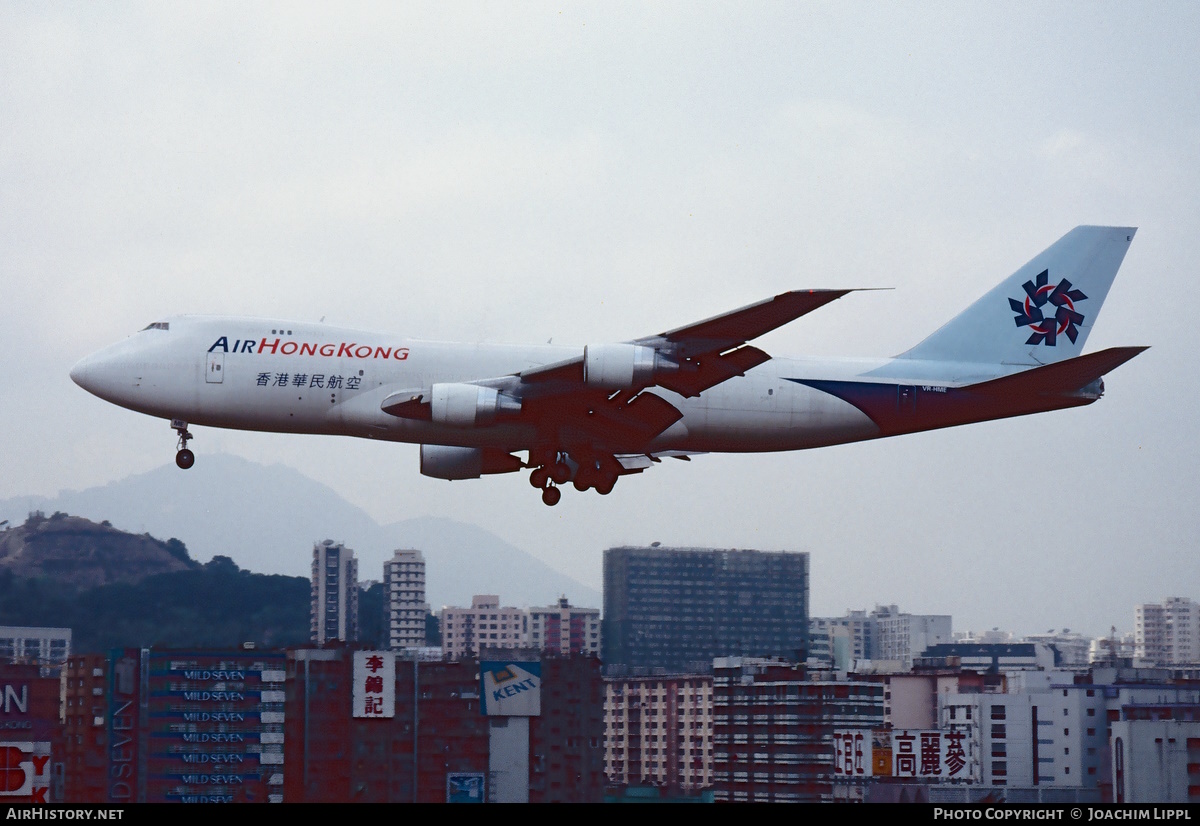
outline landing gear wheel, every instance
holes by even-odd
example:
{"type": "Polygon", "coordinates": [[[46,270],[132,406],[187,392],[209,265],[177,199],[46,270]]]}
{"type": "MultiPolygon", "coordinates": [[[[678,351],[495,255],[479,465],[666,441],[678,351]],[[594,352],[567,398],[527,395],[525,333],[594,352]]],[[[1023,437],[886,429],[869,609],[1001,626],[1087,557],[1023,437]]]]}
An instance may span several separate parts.
{"type": "Polygon", "coordinates": [[[544,489],[547,485],[550,477],[549,471],[544,465],[534,470],[531,474],[529,480],[532,487],[544,489]]]}
{"type": "Polygon", "coordinates": [[[571,471],[569,466],[562,462],[556,462],[550,469],[550,478],[558,485],[564,484],[570,479],[571,471]]]}
{"type": "Polygon", "coordinates": [[[561,500],[561,491],[559,488],[552,486],[543,488],[542,493],[542,499],[545,505],[550,506],[556,505],[561,500]]]}
{"type": "Polygon", "coordinates": [[[608,495],[613,489],[617,480],[617,476],[603,475],[595,486],[595,490],[601,495],[608,495]]]}
{"type": "Polygon", "coordinates": [[[594,460],[591,461],[581,462],[576,472],[573,480],[573,484],[576,489],[582,492],[596,486],[600,480],[600,473],[594,460]]]}
{"type": "Polygon", "coordinates": [[[187,448],[188,441],[194,437],[187,429],[187,422],[182,420],[174,419],[171,422],[171,428],[177,433],[179,437],[177,445],[178,449],[176,457],[176,463],[179,468],[185,470],[190,468],[194,465],[195,457],[192,451],[187,448]]]}

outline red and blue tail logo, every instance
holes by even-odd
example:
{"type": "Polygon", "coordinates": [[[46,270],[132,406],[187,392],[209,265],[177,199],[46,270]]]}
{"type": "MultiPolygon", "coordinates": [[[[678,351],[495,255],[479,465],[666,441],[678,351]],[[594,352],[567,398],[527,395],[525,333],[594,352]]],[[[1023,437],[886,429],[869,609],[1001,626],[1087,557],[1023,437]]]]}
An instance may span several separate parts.
{"type": "Polygon", "coordinates": [[[1085,316],[1076,310],[1076,302],[1086,300],[1087,296],[1080,290],[1072,288],[1071,282],[1064,278],[1055,286],[1048,284],[1048,270],[1043,270],[1034,281],[1027,281],[1022,285],[1027,297],[1022,300],[1010,298],[1009,303],[1012,310],[1017,314],[1014,320],[1017,327],[1029,326],[1032,333],[1025,343],[1031,345],[1044,344],[1051,347],[1056,346],[1058,336],[1065,334],[1073,344],[1077,339],[1078,333],[1077,325],[1084,323],[1085,316]],[[1051,316],[1047,316],[1042,309],[1047,303],[1056,308],[1051,316]]]}

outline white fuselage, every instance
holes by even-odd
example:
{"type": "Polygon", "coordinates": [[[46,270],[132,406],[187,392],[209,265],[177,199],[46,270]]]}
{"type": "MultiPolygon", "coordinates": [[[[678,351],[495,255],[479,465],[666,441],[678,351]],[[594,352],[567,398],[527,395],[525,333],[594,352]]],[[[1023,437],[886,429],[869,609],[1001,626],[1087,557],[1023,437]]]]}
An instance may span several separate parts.
{"type": "MultiPolygon", "coordinates": [[[[483,377],[509,375],[579,355],[583,347],[470,344],[422,341],[319,324],[226,317],[180,316],[150,327],[81,361],[71,372],[74,380],[102,399],[146,414],[206,426],[262,431],[343,435],[414,443],[493,447],[511,451],[529,448],[537,437],[530,425],[514,424],[461,428],[390,415],[381,409],[382,399],[399,390],[420,390],[438,382],[469,382],[483,377]]],[[[889,359],[774,359],[688,399],[660,387],[651,389],[684,414],[649,445],[654,451],[745,452],[804,449],[883,436],[878,425],[854,404],[796,381],[802,379],[953,386],[998,375],[996,366],[889,359]]]]}
{"type": "Polygon", "coordinates": [[[422,341],[325,325],[243,318],[181,316],[153,323],[142,332],[81,360],[70,372],[74,382],[108,402],[169,420],[179,439],[176,464],[185,470],[194,464],[189,426],[350,436],[420,444],[420,473],[449,481],[530,469],[529,480],[550,507],[559,502],[562,484],[606,494],[623,474],[639,473],[663,457],[709,452],[755,452],[805,449],[1091,404],[1103,394],[1103,376],[1146,348],[1120,347],[1083,355],[1089,331],[1128,248],[1135,228],[1081,226],[1069,232],[914,347],[889,359],[775,359],[750,342],[847,294],[850,290],[791,290],[700,321],[635,340],[574,347],[491,345],[422,341]]]}

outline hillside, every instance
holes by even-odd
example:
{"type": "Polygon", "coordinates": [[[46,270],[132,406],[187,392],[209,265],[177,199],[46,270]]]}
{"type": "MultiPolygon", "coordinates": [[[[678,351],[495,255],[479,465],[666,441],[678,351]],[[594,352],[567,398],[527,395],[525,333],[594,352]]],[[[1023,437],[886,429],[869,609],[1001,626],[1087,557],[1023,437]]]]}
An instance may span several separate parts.
{"type": "MultiPolygon", "coordinates": [[[[310,582],[307,578],[260,574],[240,569],[228,556],[218,555],[203,565],[190,559],[187,549],[177,538],[163,542],[147,534],[128,534],[109,525],[58,512],[49,517],[34,511],[22,525],[0,532],[0,625],[71,627],[74,653],[99,653],[115,647],[236,647],[248,641],[271,647],[308,643],[310,582]]],[[[360,596],[360,641],[377,645],[382,631],[382,586],[377,583],[360,596]]]]}
{"type": "Polygon", "coordinates": [[[117,584],[134,584],[154,575],[195,570],[201,566],[189,557],[186,546],[176,538],[162,541],[147,534],[132,534],[121,531],[104,522],[98,524],[87,519],[58,512],[49,517],[34,511],[24,523],[0,533],[0,574],[21,579],[48,579],[58,586],[77,591],[117,584]]]}
{"type": "Polygon", "coordinates": [[[78,591],[62,588],[54,578],[22,579],[7,571],[0,574],[0,625],[67,627],[73,629],[73,653],[99,653],[115,647],[199,647],[232,648],[248,641],[267,646],[305,644],[309,638],[309,583],[303,578],[255,574],[241,570],[227,557],[217,557],[200,567],[149,576],[138,582],[118,582],[78,591]]]}
{"type": "Polygon", "coordinates": [[[398,548],[421,549],[427,563],[427,598],[435,612],[443,605],[469,605],[473,594],[498,594],[504,604],[522,607],[550,605],[564,594],[576,605],[600,607],[600,592],[559,571],[481,527],[441,518],[420,516],[383,526],[330,488],[283,465],[267,466],[226,454],[213,454],[184,474],[172,464],[83,491],[63,491],[55,497],[22,496],[0,501],[0,518],[17,522],[32,510],[63,511],[109,522],[131,532],[180,537],[196,561],[205,562],[220,554],[229,557],[244,570],[309,578],[313,543],[329,538],[346,543],[358,557],[361,580],[381,580],[383,562],[398,548]]]}

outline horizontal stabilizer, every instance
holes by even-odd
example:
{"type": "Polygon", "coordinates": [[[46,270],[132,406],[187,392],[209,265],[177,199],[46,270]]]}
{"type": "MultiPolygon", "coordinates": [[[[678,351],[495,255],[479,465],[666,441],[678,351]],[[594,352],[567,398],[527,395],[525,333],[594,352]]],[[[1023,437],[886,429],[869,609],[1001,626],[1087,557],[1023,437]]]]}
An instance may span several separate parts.
{"type": "Polygon", "coordinates": [[[1028,395],[1067,394],[1079,391],[1144,351],[1149,347],[1136,346],[1113,348],[1024,371],[1020,373],[971,385],[969,389],[973,392],[989,394],[1013,394],[1028,395]]]}

